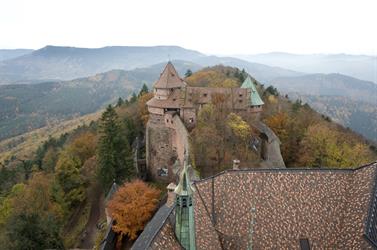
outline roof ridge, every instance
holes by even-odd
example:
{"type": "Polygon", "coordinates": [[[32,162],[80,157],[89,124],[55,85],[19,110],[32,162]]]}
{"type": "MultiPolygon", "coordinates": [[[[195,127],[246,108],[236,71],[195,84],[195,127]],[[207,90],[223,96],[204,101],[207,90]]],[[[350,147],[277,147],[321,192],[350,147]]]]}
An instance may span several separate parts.
{"type": "Polygon", "coordinates": [[[369,167],[373,167],[373,166],[377,167],[377,161],[375,162],[370,163],[354,168],[345,169],[335,168],[307,168],[309,167],[303,168],[260,168],[240,169],[236,170],[232,169],[228,169],[220,172],[212,176],[207,177],[196,181],[194,181],[194,183],[198,183],[206,181],[219,176],[223,175],[227,173],[235,173],[240,172],[238,173],[257,172],[272,172],[270,173],[279,172],[312,172],[332,172],[330,171],[339,172],[352,173],[364,168],[369,167]]]}

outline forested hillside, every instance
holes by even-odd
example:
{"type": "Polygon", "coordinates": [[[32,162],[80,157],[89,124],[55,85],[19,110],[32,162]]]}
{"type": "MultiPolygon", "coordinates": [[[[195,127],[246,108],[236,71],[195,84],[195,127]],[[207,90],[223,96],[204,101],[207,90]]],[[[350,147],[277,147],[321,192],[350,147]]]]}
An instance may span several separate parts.
{"type": "MultiPolygon", "coordinates": [[[[104,197],[114,180],[120,184],[137,176],[132,163],[133,158],[131,149],[137,136],[143,137],[147,115],[145,103],[151,96],[145,86],[140,92],[128,101],[119,100],[117,107],[108,106],[99,120],[78,128],[57,138],[51,138],[41,144],[34,154],[28,158],[20,156],[11,158],[0,163],[0,249],[46,249],[91,248],[100,244],[106,230],[106,220],[104,212],[104,197]],[[100,225],[99,231],[96,225],[100,225]]],[[[144,224],[149,220],[158,200],[151,202],[150,212],[143,215],[144,224]]],[[[136,218],[136,222],[140,228],[140,221],[136,218]]],[[[150,187],[144,187],[147,194],[150,187]]],[[[159,194],[159,191],[153,191],[153,195],[159,194]]],[[[144,201],[146,206],[150,201],[144,201]]],[[[113,203],[114,209],[118,203],[113,203]]]]}
{"type": "MultiPolygon", "coordinates": [[[[127,183],[110,204],[110,209],[120,222],[130,214],[136,215],[126,220],[133,223],[129,226],[120,223],[113,229],[132,239],[144,227],[155,209],[158,202],[160,192],[155,189],[136,182],[127,182],[138,176],[133,165],[133,148],[137,146],[136,137],[142,144],[148,117],[148,112],[145,104],[154,95],[148,91],[146,85],[128,100],[119,99],[116,106],[108,106],[99,119],[58,137],[52,137],[39,146],[36,152],[26,157],[11,155],[0,164],[0,249],[41,249],[90,248],[101,243],[105,232],[104,196],[109,190],[114,180],[119,184],[127,183]],[[141,197],[144,205],[143,209],[132,203],[123,204],[132,194],[134,198],[141,197]],[[123,208],[130,212],[123,216],[118,209],[123,208]],[[136,190],[145,190],[140,193],[136,190]]],[[[377,159],[376,151],[360,136],[330,121],[328,117],[321,115],[300,102],[292,102],[272,87],[266,87],[254,80],[265,103],[262,119],[280,138],[283,157],[288,167],[328,167],[345,168],[354,167],[377,159]]],[[[248,167],[253,167],[258,160],[249,142],[255,132],[247,117],[228,112],[221,104],[222,100],[215,98],[212,104],[204,105],[198,116],[198,127],[191,131],[195,169],[204,175],[213,174],[231,167],[231,160],[238,158],[248,167]]],[[[186,81],[197,86],[239,86],[246,76],[245,71],[229,67],[217,66],[193,73],[188,71],[186,81]]],[[[141,159],[145,152],[141,146],[141,159]]],[[[157,183],[151,183],[156,187],[162,187],[157,183]]]]}
{"type": "Polygon", "coordinates": [[[315,110],[328,116],[335,121],[346,127],[349,127],[358,133],[364,135],[367,139],[376,141],[376,122],[377,112],[375,107],[377,106],[377,84],[370,82],[339,74],[314,74],[296,77],[280,78],[274,79],[271,83],[283,93],[289,95],[293,100],[301,98],[304,102],[308,102],[315,110]]]}
{"type": "Polygon", "coordinates": [[[330,117],[333,121],[351,129],[364,136],[364,137],[377,143],[377,106],[364,101],[358,101],[347,97],[339,96],[325,96],[305,95],[289,94],[290,97],[303,100],[301,102],[306,102],[317,111],[330,117]]]}
{"type": "MultiPolygon", "coordinates": [[[[147,68],[136,69],[131,71],[115,70],[85,78],[62,82],[48,82],[30,85],[24,84],[6,85],[0,86],[0,140],[14,136],[51,124],[56,124],[64,120],[94,112],[110,103],[115,103],[119,97],[128,98],[134,91],[137,92],[144,83],[150,86],[157,77],[165,64],[157,64],[147,68]]],[[[183,74],[187,69],[198,70],[200,66],[187,62],[181,61],[174,61],[177,66],[177,70],[183,74]]]]}

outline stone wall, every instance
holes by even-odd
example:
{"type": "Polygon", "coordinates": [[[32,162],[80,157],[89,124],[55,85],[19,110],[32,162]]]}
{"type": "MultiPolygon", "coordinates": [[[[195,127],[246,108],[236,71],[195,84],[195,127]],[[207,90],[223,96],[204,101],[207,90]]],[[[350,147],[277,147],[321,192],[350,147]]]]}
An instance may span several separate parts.
{"type": "Polygon", "coordinates": [[[148,176],[153,179],[165,182],[172,182],[176,181],[178,169],[176,168],[183,165],[185,155],[185,152],[190,153],[189,145],[189,134],[184,124],[179,116],[173,112],[168,112],[163,116],[159,116],[155,115],[151,117],[147,124],[146,133],[147,166],[149,174],[148,176]],[[167,175],[165,175],[163,171],[167,170],[167,175]],[[179,163],[177,167],[176,163],[179,163]]]}
{"type": "Polygon", "coordinates": [[[174,175],[172,169],[174,163],[177,156],[173,149],[172,144],[172,134],[174,131],[170,128],[166,127],[164,121],[164,116],[157,117],[157,116],[149,120],[146,127],[146,160],[148,172],[148,177],[154,180],[158,180],[166,182],[169,182],[169,180],[174,179],[174,175]]]}

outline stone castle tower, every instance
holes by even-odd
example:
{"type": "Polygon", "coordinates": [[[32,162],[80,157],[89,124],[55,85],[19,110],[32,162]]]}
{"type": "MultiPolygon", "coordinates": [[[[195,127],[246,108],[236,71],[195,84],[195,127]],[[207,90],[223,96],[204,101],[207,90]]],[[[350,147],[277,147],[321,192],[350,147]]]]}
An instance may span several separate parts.
{"type": "MultiPolygon", "coordinates": [[[[221,95],[225,96],[225,103],[233,112],[242,113],[246,113],[258,120],[264,104],[258,93],[255,85],[249,75],[240,88],[222,88],[194,87],[188,86],[186,82],[179,76],[172,63],[168,62],[160,76],[154,85],[154,97],[147,102],[149,114],[149,119],[146,130],[146,160],[149,178],[156,179],[160,181],[168,182],[175,181],[178,177],[178,171],[183,165],[186,153],[190,158],[189,130],[195,127],[198,111],[206,104],[211,103],[212,96],[217,95],[221,95]]],[[[272,141],[267,138],[268,144],[272,141]]]]}

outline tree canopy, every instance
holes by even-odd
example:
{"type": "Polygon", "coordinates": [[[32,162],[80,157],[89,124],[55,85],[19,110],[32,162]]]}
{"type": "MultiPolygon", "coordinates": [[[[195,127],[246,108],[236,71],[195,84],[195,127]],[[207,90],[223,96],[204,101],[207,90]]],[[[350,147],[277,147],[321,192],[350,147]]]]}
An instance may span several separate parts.
{"type": "Polygon", "coordinates": [[[127,235],[132,240],[137,238],[138,233],[142,230],[153,214],[158,203],[160,191],[157,189],[147,184],[140,180],[133,180],[132,182],[126,183],[120,187],[111,200],[108,205],[109,210],[112,217],[116,222],[113,226],[113,230],[119,233],[123,236],[127,235]]]}

